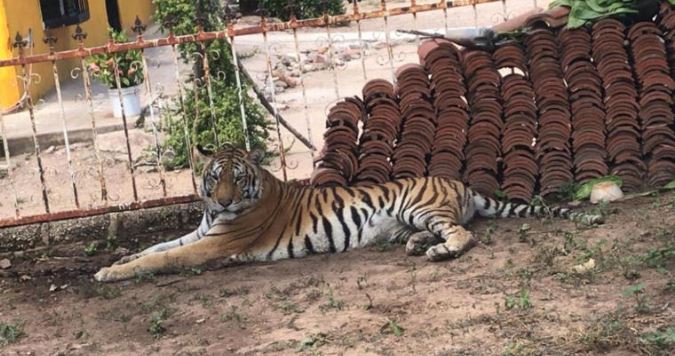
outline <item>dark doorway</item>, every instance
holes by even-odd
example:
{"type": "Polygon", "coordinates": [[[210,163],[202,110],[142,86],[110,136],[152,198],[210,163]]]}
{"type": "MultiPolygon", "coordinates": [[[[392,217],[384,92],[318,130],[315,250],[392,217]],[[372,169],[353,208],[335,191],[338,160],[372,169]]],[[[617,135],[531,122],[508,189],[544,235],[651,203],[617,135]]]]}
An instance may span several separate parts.
{"type": "Polygon", "coordinates": [[[106,8],[109,26],[115,30],[115,31],[120,32],[122,29],[119,12],[118,1],[116,0],[106,0],[106,8]]]}

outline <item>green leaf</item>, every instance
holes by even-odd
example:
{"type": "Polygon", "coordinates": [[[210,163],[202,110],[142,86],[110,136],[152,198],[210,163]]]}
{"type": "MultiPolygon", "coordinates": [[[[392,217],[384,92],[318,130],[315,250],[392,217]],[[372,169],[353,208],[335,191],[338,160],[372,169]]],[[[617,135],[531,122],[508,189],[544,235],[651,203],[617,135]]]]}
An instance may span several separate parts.
{"type": "MultiPolygon", "coordinates": [[[[664,188],[669,189],[675,189],[675,180],[673,180],[671,181],[664,186],[664,188]]],[[[675,0],[671,0],[674,1],[675,1],[675,0]]]]}
{"type": "Polygon", "coordinates": [[[577,18],[575,17],[569,17],[568,20],[567,27],[570,28],[577,28],[583,26],[586,22],[586,20],[577,18]]]}

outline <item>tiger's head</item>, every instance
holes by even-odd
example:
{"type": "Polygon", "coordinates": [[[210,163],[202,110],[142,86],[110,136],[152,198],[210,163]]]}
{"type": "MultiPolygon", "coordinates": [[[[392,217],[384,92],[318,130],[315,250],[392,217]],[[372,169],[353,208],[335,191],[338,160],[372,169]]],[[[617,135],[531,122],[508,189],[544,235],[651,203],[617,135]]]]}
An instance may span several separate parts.
{"type": "Polygon", "coordinates": [[[213,212],[230,214],[234,217],[252,207],[262,197],[263,185],[261,162],[264,157],[264,151],[254,150],[250,152],[237,148],[229,144],[224,144],[216,151],[207,149],[197,144],[194,154],[196,161],[204,163],[200,191],[200,195],[206,204],[206,208],[213,212]]]}

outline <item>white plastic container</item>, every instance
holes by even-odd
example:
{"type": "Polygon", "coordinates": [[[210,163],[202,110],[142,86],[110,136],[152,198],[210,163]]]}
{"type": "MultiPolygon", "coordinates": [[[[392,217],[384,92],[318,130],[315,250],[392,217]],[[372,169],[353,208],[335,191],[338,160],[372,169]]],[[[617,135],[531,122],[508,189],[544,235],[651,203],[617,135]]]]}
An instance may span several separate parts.
{"type": "MultiPolygon", "coordinates": [[[[124,115],[128,118],[139,116],[141,112],[140,93],[140,85],[126,88],[121,88],[122,97],[122,101],[124,108],[124,115]]],[[[117,89],[109,89],[108,93],[112,104],[114,118],[122,118],[122,107],[120,103],[120,96],[117,89]]]]}

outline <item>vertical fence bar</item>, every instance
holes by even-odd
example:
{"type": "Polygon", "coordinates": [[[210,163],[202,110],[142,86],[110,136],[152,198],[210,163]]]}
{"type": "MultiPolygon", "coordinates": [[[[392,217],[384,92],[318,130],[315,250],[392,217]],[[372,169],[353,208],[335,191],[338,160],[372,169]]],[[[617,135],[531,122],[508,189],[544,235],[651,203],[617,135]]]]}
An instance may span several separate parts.
{"type": "MultiPolygon", "coordinates": [[[[124,131],[128,162],[129,166],[129,170],[131,175],[131,179],[133,195],[134,201],[138,201],[138,194],[136,181],[135,177],[135,173],[131,148],[127,124],[127,120],[125,110],[123,97],[121,87],[121,83],[119,69],[119,64],[117,58],[113,56],[113,62],[114,76],[117,92],[119,98],[124,131]]],[[[114,43],[112,36],[109,43],[112,45],[114,43]]]]}
{"type": "Polygon", "coordinates": [[[502,0],[502,6],[503,16],[503,20],[504,22],[508,20],[509,18],[509,16],[507,10],[507,5],[506,0],[502,0]]]}
{"type": "MultiPolygon", "coordinates": [[[[416,0],[410,0],[410,5],[413,10],[412,14],[413,16],[413,30],[417,30],[419,29],[417,23],[417,14],[416,10],[414,10],[417,4],[416,5],[416,0]]],[[[415,39],[416,47],[419,47],[420,41],[420,37],[419,35],[415,35],[415,39]]]]}
{"type": "MultiPolygon", "coordinates": [[[[108,194],[105,179],[103,172],[103,165],[100,152],[97,136],[96,120],[95,115],[92,91],[91,88],[92,87],[91,80],[84,58],[80,58],[80,63],[85,93],[85,99],[88,106],[92,128],[92,137],[97,165],[98,175],[101,192],[101,198],[105,206],[108,202],[108,194]]],[[[72,36],[72,38],[78,41],[80,51],[84,51],[84,40],[88,35],[82,31],[81,27],[77,25],[75,32],[72,36]]],[[[71,72],[71,77],[75,80],[76,76],[71,72]]]]}
{"type": "Polygon", "coordinates": [[[281,133],[277,102],[276,101],[275,88],[273,74],[272,63],[267,35],[267,29],[266,18],[267,12],[262,5],[258,8],[258,12],[261,17],[261,27],[264,28],[262,32],[265,50],[266,61],[268,72],[268,77],[270,85],[270,91],[273,108],[273,113],[275,120],[277,136],[279,143],[280,162],[284,181],[287,181],[285,150],[281,133]]]}
{"type": "Polygon", "coordinates": [[[226,23],[226,29],[224,30],[227,34],[226,38],[229,39],[229,43],[234,67],[235,73],[235,78],[239,103],[240,113],[242,124],[242,129],[244,134],[246,150],[250,151],[251,147],[248,126],[245,106],[244,103],[243,88],[241,80],[241,75],[239,66],[238,57],[235,47],[235,37],[229,35],[234,28],[234,21],[235,15],[231,12],[229,7],[226,7],[225,11],[226,23]]]}
{"type": "MultiPolygon", "coordinates": [[[[59,76],[57,65],[55,60],[52,60],[52,68],[58,103],[60,108],[60,114],[62,121],[62,125],[67,162],[71,181],[71,187],[75,204],[75,205],[79,210],[80,206],[78,192],[75,181],[75,172],[73,168],[67,124],[59,76]]],[[[44,43],[48,45],[50,53],[54,54],[54,45],[57,40],[55,37],[48,33],[47,33],[45,38],[43,39],[44,43]]]]}
{"type": "Polygon", "coordinates": [[[3,149],[7,168],[7,178],[9,182],[10,188],[12,190],[13,198],[13,202],[15,210],[15,216],[18,218],[20,215],[19,209],[18,198],[15,184],[12,175],[12,170],[8,140],[6,134],[4,122],[4,116],[0,110],[0,135],[2,138],[3,149]]]}
{"type": "Polygon", "coordinates": [[[447,1],[441,0],[439,0],[439,4],[440,3],[443,10],[444,16],[444,26],[445,31],[444,33],[446,37],[448,34],[449,29],[448,12],[448,6],[447,1]]]}
{"type": "MultiPolygon", "coordinates": [[[[175,71],[176,82],[178,93],[178,97],[181,115],[182,115],[183,126],[185,138],[186,154],[191,174],[191,181],[193,189],[193,192],[197,193],[197,188],[195,175],[196,173],[192,155],[191,132],[185,104],[185,94],[180,75],[178,54],[177,53],[176,45],[172,44],[171,46],[175,71]]],[[[169,39],[174,39],[173,26],[176,24],[175,19],[171,18],[166,21],[165,25],[169,30],[169,39]]],[[[198,120],[197,116],[194,121],[198,120]]]]}
{"type": "MultiPolygon", "coordinates": [[[[295,13],[296,6],[293,0],[289,0],[288,8],[290,13],[290,20],[293,25],[292,26],[296,59],[298,63],[299,75],[299,83],[300,83],[303,100],[303,112],[307,129],[308,137],[311,144],[314,145],[310,120],[308,110],[308,103],[304,81],[304,65],[302,61],[299,45],[299,41],[297,33],[297,29],[295,26],[297,19],[295,13]]],[[[315,149],[310,149],[310,155],[312,159],[312,164],[315,168],[314,153],[315,149]]]]}
{"type": "Polygon", "coordinates": [[[328,0],[322,0],[323,12],[324,19],[326,24],[325,28],[327,36],[328,46],[328,59],[330,63],[330,68],[333,75],[334,89],[335,89],[336,99],[340,100],[339,86],[336,68],[335,67],[334,48],[331,34],[329,22],[328,6],[328,0]]]}
{"type": "Polygon", "coordinates": [[[357,29],[359,45],[360,49],[361,62],[364,81],[368,81],[365,61],[365,44],[362,37],[361,22],[361,15],[358,4],[358,0],[351,0],[353,4],[353,13],[356,18],[357,29]]]}
{"type": "MultiPolygon", "coordinates": [[[[28,109],[31,123],[32,136],[40,180],[41,184],[43,201],[46,213],[50,213],[50,209],[48,196],[41,155],[41,151],[37,137],[37,132],[35,120],[34,106],[30,92],[30,85],[32,81],[31,73],[29,75],[26,69],[26,64],[23,64],[20,79],[22,78],[24,95],[26,99],[26,105],[28,109]]],[[[29,44],[27,40],[23,39],[18,31],[13,44],[13,48],[18,48],[20,58],[24,58],[24,48],[29,44]]]]}
{"type": "Polygon", "coordinates": [[[471,0],[474,17],[474,25],[477,29],[478,27],[478,17],[477,4],[477,0],[471,0]]]}
{"type": "Polygon", "coordinates": [[[386,4],[386,0],[380,0],[381,11],[384,13],[383,19],[384,23],[384,30],[387,52],[392,79],[392,82],[396,83],[396,77],[394,68],[394,64],[393,51],[390,40],[390,36],[388,28],[388,13],[386,4]]]}
{"type": "MultiPolygon", "coordinates": [[[[243,85],[242,87],[240,68],[239,70],[238,56],[235,47],[235,37],[231,36],[229,39],[235,72],[235,77],[240,110],[240,114],[242,123],[242,128],[244,132],[245,141],[246,149],[250,151],[251,147],[248,128],[246,112],[244,104],[243,93],[243,85]]],[[[232,27],[231,23],[228,23],[228,33],[232,27]]]]}
{"type": "MultiPolygon", "coordinates": [[[[150,124],[153,133],[157,158],[157,164],[156,164],[163,196],[167,196],[166,182],[164,177],[164,173],[162,165],[162,152],[159,140],[158,130],[156,126],[155,115],[153,105],[155,100],[152,89],[147,61],[145,55],[145,51],[141,48],[141,62],[143,73],[145,88],[150,116],[150,124]]],[[[146,28],[138,16],[136,16],[132,30],[137,34],[137,42],[142,43],[143,39],[142,35],[146,28]]]]}
{"type": "MultiPolygon", "coordinates": [[[[207,92],[207,96],[209,101],[209,107],[214,140],[216,147],[220,147],[217,126],[217,120],[215,112],[215,108],[213,98],[210,69],[207,50],[204,41],[199,41],[200,51],[198,54],[201,58],[202,62],[203,77],[207,92]]],[[[198,14],[197,20],[198,24],[198,37],[204,33],[202,23],[202,17],[198,14]]],[[[198,107],[197,103],[196,107],[198,107]]]]}

